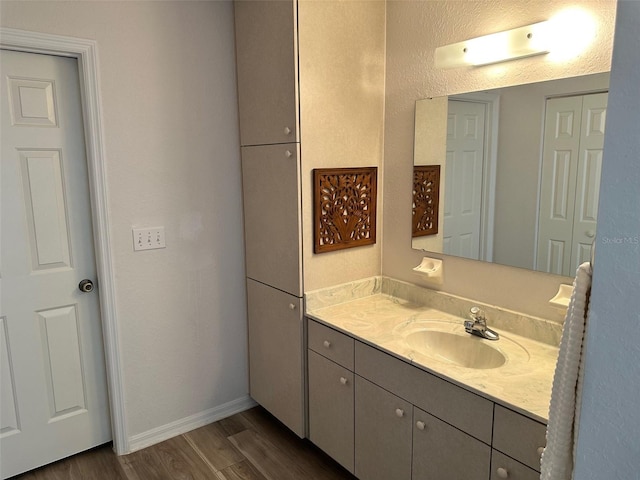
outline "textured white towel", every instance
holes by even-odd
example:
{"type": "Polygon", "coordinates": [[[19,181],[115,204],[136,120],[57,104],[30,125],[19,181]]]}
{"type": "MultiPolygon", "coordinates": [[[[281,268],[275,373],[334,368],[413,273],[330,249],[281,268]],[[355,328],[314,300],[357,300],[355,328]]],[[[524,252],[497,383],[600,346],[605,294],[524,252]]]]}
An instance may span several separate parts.
{"type": "Polygon", "coordinates": [[[573,285],[574,288],[566,315],[554,377],[551,398],[547,431],[547,441],[541,464],[541,480],[570,480],[572,476],[580,409],[583,372],[583,343],[585,336],[587,323],[588,305],[591,287],[591,265],[587,262],[578,267],[573,285]]]}

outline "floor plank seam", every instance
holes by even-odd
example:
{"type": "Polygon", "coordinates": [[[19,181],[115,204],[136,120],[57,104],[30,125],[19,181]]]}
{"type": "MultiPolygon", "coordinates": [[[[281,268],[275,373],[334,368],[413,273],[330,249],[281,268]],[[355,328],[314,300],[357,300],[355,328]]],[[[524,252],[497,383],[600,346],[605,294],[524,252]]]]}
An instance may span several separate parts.
{"type": "Polygon", "coordinates": [[[211,463],[203,452],[198,447],[193,440],[192,440],[186,435],[182,435],[182,436],[195,452],[203,461],[214,474],[219,478],[217,474],[220,470],[219,470],[211,463]]]}

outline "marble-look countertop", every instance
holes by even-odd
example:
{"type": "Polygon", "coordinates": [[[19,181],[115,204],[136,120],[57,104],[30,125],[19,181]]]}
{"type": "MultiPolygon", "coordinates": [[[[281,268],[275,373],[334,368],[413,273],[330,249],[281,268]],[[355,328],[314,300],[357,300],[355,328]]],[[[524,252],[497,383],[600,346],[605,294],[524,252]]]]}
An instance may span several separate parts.
{"type": "Polygon", "coordinates": [[[351,296],[340,303],[322,302],[312,295],[307,304],[306,316],[332,327],[357,339],[482,396],[542,422],[547,423],[552,383],[559,348],[493,326],[489,317],[489,326],[500,334],[500,339],[494,342],[474,337],[476,341],[487,342],[502,352],[507,358],[506,364],[497,368],[479,369],[462,367],[412,349],[404,340],[407,334],[423,328],[464,332],[463,318],[431,307],[383,293],[378,289],[351,296]]]}

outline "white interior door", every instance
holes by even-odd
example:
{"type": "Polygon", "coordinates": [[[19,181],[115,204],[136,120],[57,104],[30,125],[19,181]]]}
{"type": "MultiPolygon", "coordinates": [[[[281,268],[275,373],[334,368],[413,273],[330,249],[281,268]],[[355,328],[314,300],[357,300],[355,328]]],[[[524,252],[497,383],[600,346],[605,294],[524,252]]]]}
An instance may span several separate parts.
{"type": "Polygon", "coordinates": [[[577,175],[575,210],[574,216],[570,267],[569,275],[573,275],[580,264],[590,260],[597,226],[597,212],[599,200],[599,190],[602,165],[606,116],[608,93],[586,95],[583,97],[582,120],[582,128],[577,175]]]}
{"type": "Polygon", "coordinates": [[[95,280],[95,267],[78,73],[76,59],[23,53],[1,50],[1,154],[0,191],[1,195],[0,232],[1,303],[0,308],[0,406],[0,474],[5,478],[107,442],[111,439],[101,327],[97,291],[83,293],[77,287],[82,279],[95,280]]]}
{"type": "Polygon", "coordinates": [[[443,253],[474,259],[480,259],[480,242],[482,211],[482,191],[484,156],[486,105],[482,103],[449,100],[448,105],[447,132],[447,148],[445,168],[444,222],[443,253]]]}
{"type": "Polygon", "coordinates": [[[607,103],[607,93],[547,99],[546,104],[538,233],[537,252],[537,270],[568,276],[573,276],[579,264],[589,259],[595,233],[607,103]]]}

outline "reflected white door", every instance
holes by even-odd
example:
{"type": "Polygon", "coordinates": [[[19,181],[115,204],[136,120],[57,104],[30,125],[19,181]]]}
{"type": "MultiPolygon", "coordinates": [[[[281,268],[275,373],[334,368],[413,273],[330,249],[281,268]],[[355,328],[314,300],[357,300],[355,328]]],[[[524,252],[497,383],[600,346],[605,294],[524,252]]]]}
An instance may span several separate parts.
{"type": "Polygon", "coordinates": [[[82,293],[77,286],[82,279],[96,279],[78,72],[76,59],[14,52],[2,50],[0,56],[2,70],[1,101],[1,222],[0,389],[0,474],[5,478],[107,442],[111,439],[101,326],[97,291],[82,293]]]}
{"type": "Polygon", "coordinates": [[[537,270],[573,277],[580,264],[590,259],[591,250],[596,231],[596,222],[605,128],[607,101],[607,93],[548,99],[546,106],[537,250],[537,270]]]}
{"type": "Polygon", "coordinates": [[[484,155],[486,105],[482,103],[449,100],[448,105],[447,132],[447,149],[445,167],[445,179],[443,253],[474,259],[480,259],[480,245],[482,206],[482,190],[484,155]]]}

